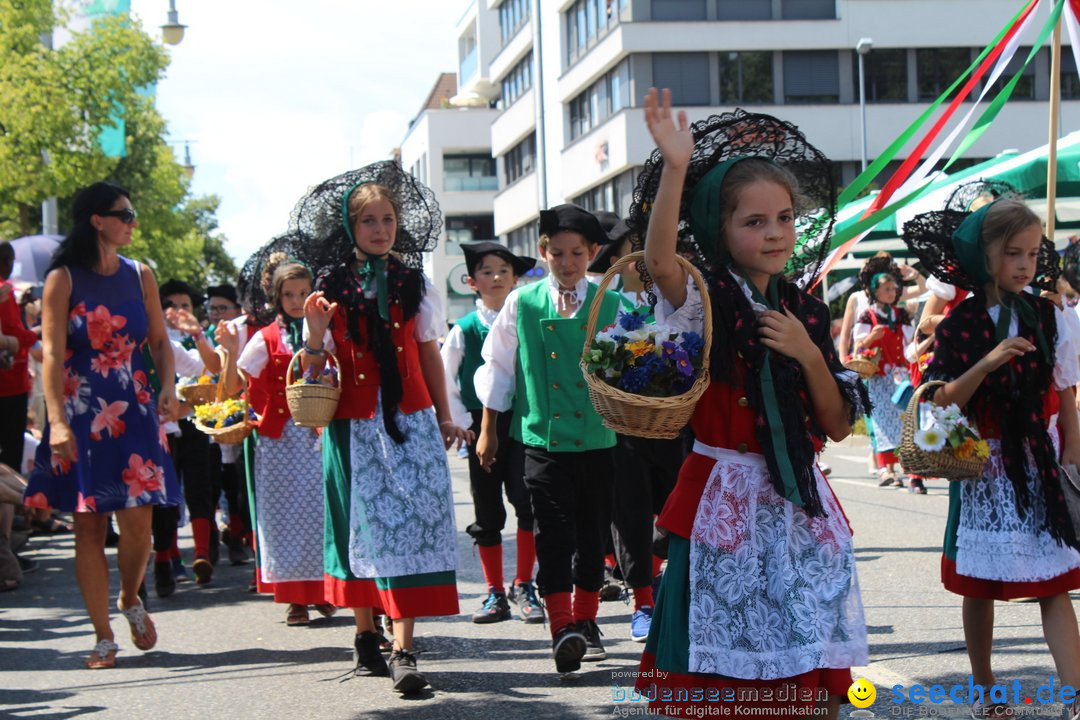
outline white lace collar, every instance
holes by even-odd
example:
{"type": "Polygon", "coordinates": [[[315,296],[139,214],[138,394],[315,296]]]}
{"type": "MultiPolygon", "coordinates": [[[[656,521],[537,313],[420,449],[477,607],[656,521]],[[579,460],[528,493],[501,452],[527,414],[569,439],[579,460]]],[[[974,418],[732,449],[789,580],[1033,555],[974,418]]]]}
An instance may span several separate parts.
{"type": "Polygon", "coordinates": [[[475,302],[475,304],[477,315],[481,322],[485,327],[490,328],[492,325],[499,312],[499,311],[488,308],[483,302],[483,300],[478,298],[475,302]]]}
{"type": "Polygon", "coordinates": [[[748,281],[741,275],[735,272],[729,267],[727,270],[731,276],[737,283],[747,299],[750,303],[756,315],[768,311],[768,307],[756,301],[753,296],[753,291],[750,286],[748,281]]]}
{"type": "Polygon", "coordinates": [[[567,305],[578,309],[582,306],[587,295],[589,280],[585,277],[581,277],[572,290],[566,290],[562,288],[552,273],[548,273],[547,280],[550,294],[553,304],[558,308],[567,305]]]}

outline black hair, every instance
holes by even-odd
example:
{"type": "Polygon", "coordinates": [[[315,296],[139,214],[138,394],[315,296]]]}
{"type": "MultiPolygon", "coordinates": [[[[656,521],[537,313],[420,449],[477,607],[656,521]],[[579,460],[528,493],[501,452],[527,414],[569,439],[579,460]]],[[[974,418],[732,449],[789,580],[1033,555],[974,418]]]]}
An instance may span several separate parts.
{"type": "Polygon", "coordinates": [[[130,198],[130,193],[124,188],[108,181],[100,181],[80,190],[76,195],[73,202],[73,225],[71,230],[58,247],[53,256],[49,270],[60,267],[73,266],[92,270],[100,262],[100,249],[98,244],[97,233],[90,220],[91,216],[109,211],[120,197],[130,198]]]}

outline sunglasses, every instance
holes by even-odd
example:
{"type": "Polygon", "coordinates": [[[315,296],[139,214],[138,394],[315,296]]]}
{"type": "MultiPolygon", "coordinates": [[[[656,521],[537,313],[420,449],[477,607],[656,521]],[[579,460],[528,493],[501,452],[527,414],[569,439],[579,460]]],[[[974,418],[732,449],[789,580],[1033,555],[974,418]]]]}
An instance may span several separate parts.
{"type": "Polygon", "coordinates": [[[123,223],[129,225],[134,225],[137,218],[137,213],[132,209],[127,208],[119,210],[113,210],[101,212],[96,214],[105,217],[116,217],[123,223]]]}

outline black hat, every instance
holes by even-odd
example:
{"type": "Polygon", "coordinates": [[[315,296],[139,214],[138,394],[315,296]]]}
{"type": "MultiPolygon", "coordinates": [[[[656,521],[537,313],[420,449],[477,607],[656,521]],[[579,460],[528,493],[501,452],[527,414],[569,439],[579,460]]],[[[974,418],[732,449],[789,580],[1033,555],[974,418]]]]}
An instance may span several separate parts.
{"type": "Polygon", "coordinates": [[[205,300],[191,285],[186,282],[174,278],[169,280],[159,287],[159,295],[163,299],[170,295],[181,294],[188,295],[192,302],[193,306],[201,305],[205,300]]]}
{"type": "Polygon", "coordinates": [[[539,234],[550,237],[561,231],[569,231],[576,232],[584,236],[589,245],[603,245],[609,242],[608,236],[595,215],[574,204],[562,204],[550,209],[540,211],[539,220],[539,234]]]}
{"type": "Polygon", "coordinates": [[[602,210],[594,213],[598,220],[603,230],[607,233],[610,239],[612,229],[619,223],[621,219],[616,213],[610,211],[602,210]]]}
{"type": "Polygon", "coordinates": [[[472,277],[477,267],[485,255],[493,254],[507,261],[511,266],[515,275],[521,277],[535,266],[536,259],[531,257],[514,255],[507,247],[496,242],[486,241],[459,244],[464,254],[468,275],[472,277]]]}
{"type": "MultiPolygon", "coordinates": [[[[625,219],[620,219],[616,217],[616,221],[607,227],[604,218],[600,218],[602,226],[604,226],[608,236],[608,242],[600,250],[588,268],[588,272],[603,274],[611,267],[613,257],[621,248],[623,239],[632,231],[625,219]]],[[[613,215],[615,213],[597,213],[598,217],[602,214],[613,215]]]]}
{"type": "Polygon", "coordinates": [[[214,297],[220,297],[228,300],[235,305],[239,305],[236,287],[230,284],[224,284],[217,286],[209,286],[206,291],[207,298],[214,297]]]}

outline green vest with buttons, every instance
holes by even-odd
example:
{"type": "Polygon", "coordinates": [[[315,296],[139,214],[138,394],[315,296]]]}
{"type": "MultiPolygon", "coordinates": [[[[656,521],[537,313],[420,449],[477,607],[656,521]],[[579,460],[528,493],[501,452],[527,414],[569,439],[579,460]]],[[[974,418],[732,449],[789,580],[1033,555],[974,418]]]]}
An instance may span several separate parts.
{"type": "MultiPolygon", "coordinates": [[[[516,390],[513,409],[515,418],[510,436],[528,446],[539,447],[551,452],[577,452],[609,448],[615,444],[615,433],[606,427],[592,406],[579,364],[584,344],[587,314],[598,288],[590,282],[583,306],[576,317],[562,318],[551,300],[548,282],[537,282],[519,291],[517,310],[517,327],[519,342],[516,371],[516,390]]],[[[621,296],[606,291],[596,326],[601,329],[614,322],[621,296]]]]}
{"type": "Polygon", "coordinates": [[[484,325],[477,312],[473,311],[459,320],[456,326],[461,329],[464,339],[464,353],[457,377],[462,402],[466,409],[470,411],[483,409],[483,404],[476,394],[474,387],[474,377],[476,372],[484,363],[481,353],[483,344],[489,332],[489,328],[484,325]]]}

